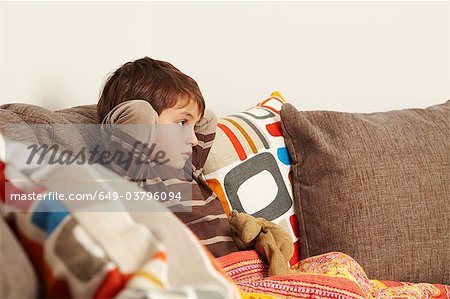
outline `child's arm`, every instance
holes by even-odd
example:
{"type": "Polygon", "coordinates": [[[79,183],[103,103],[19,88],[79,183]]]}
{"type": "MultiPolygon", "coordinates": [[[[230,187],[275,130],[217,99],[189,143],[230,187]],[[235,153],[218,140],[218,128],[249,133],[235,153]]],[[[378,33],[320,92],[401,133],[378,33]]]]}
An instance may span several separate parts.
{"type": "Polygon", "coordinates": [[[194,175],[200,175],[202,172],[209,153],[214,141],[216,133],[217,121],[217,117],[213,111],[209,110],[205,110],[203,118],[196,124],[194,128],[196,136],[199,142],[199,144],[193,147],[192,159],[193,169],[194,175]]]}
{"type": "Polygon", "coordinates": [[[158,114],[149,103],[143,100],[132,100],[121,103],[107,114],[102,122],[101,133],[105,147],[113,156],[117,155],[107,166],[119,174],[132,181],[139,180],[145,174],[148,164],[141,164],[137,161],[149,161],[148,152],[148,148],[155,142],[156,128],[158,114]],[[119,163],[119,155],[123,157],[121,160],[126,162],[119,163]],[[141,146],[147,144],[146,149],[141,146]]]}

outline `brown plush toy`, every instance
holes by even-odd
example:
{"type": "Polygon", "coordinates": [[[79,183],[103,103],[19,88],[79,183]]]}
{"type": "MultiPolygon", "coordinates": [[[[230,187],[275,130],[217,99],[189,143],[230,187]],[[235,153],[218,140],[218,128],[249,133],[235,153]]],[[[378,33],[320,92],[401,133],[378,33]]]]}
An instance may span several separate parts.
{"type": "Polygon", "coordinates": [[[233,238],[238,248],[243,250],[254,249],[261,255],[266,258],[269,264],[269,276],[282,275],[291,273],[288,263],[292,256],[294,251],[293,243],[288,233],[279,226],[263,218],[256,218],[250,215],[233,210],[230,213],[228,218],[234,234],[233,238]]]}

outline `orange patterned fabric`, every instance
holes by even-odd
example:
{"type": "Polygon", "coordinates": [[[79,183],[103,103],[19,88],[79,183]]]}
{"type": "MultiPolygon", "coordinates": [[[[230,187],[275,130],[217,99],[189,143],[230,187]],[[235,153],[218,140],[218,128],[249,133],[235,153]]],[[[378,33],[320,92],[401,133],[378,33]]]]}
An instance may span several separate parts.
{"type": "Polygon", "coordinates": [[[337,252],[333,252],[309,258],[301,261],[293,267],[297,274],[268,277],[268,265],[252,250],[233,253],[220,258],[218,260],[228,275],[240,288],[242,292],[256,294],[270,295],[280,298],[317,298],[364,299],[406,298],[410,299],[427,298],[437,298],[441,299],[450,298],[450,286],[437,284],[396,282],[372,280],[368,278],[360,265],[348,255],[337,252]]]}

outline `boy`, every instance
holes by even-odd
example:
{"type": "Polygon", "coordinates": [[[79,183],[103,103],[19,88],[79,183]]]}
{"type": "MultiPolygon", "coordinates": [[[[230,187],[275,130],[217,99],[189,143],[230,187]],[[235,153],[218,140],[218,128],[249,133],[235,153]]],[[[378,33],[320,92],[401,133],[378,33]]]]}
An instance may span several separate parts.
{"type": "Polygon", "coordinates": [[[132,151],[135,158],[130,168],[113,163],[109,167],[129,180],[137,182],[139,186],[147,191],[162,190],[169,192],[187,186],[192,189],[191,212],[174,212],[197,236],[216,258],[238,250],[233,242],[231,229],[219,200],[203,178],[201,172],[215,134],[216,116],[210,111],[205,109],[205,103],[197,83],[191,78],[167,62],[146,57],[134,61],[126,63],[114,72],[107,80],[102,91],[97,107],[98,116],[102,122],[102,134],[108,149],[119,149],[126,152],[132,151]],[[157,168],[160,153],[163,153],[164,168],[157,168]],[[138,159],[151,161],[151,163],[135,163],[138,159]],[[126,126],[133,124],[145,125],[141,128],[134,126],[126,126]],[[156,133],[152,130],[157,126],[156,133]],[[171,169],[176,171],[161,171],[171,169]],[[149,149],[151,144],[156,146],[149,149]],[[186,179],[192,176],[193,180],[186,179]]]}
{"type": "Polygon", "coordinates": [[[191,150],[198,143],[194,130],[194,126],[204,115],[205,103],[197,83],[191,78],[181,72],[168,62],[154,60],[147,57],[135,61],[126,63],[114,72],[107,81],[101,94],[97,108],[100,120],[105,120],[106,115],[120,104],[130,100],[139,99],[144,102],[134,104],[128,103],[126,110],[130,114],[129,118],[133,117],[133,121],[126,119],[124,123],[137,123],[148,124],[151,128],[154,118],[159,126],[160,132],[155,146],[172,145],[165,148],[165,153],[170,155],[176,143],[164,139],[171,127],[169,124],[178,124],[183,127],[190,127],[192,139],[185,144],[183,152],[179,153],[177,157],[171,154],[169,163],[176,168],[182,168],[180,157],[186,158],[191,150]]]}

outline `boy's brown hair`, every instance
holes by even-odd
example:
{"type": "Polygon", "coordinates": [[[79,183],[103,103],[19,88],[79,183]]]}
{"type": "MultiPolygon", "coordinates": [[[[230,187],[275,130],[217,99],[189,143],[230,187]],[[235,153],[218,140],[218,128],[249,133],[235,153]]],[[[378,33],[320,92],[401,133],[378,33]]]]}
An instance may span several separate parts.
{"type": "Polygon", "coordinates": [[[109,76],[102,90],[97,107],[97,111],[100,121],[117,105],[128,100],[139,99],[148,101],[159,115],[165,109],[184,104],[181,107],[187,105],[192,101],[196,103],[203,118],[205,107],[205,103],[198,85],[195,80],[183,73],[168,62],[153,59],[146,56],[146,57],[133,61],[124,64],[109,76]],[[183,104],[179,102],[180,97],[187,99],[183,104]]]}

